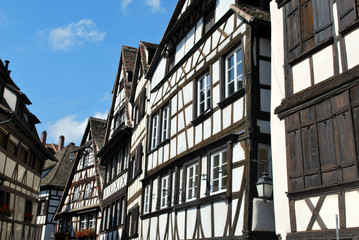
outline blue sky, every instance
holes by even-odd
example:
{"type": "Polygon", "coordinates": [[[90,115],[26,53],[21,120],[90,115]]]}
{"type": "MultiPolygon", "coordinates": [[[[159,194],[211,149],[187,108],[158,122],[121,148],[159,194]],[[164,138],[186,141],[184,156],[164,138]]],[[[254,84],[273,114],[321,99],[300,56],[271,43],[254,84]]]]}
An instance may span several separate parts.
{"type": "Polygon", "coordinates": [[[105,119],[111,103],[111,93],[117,70],[120,56],[121,46],[125,45],[138,48],[139,41],[159,43],[165,30],[177,2],[176,0],[71,0],[36,0],[32,1],[24,0],[0,0],[0,59],[10,61],[9,69],[12,70],[11,77],[20,88],[29,98],[32,103],[29,107],[30,111],[36,115],[42,123],[37,125],[39,135],[45,129],[48,134],[47,142],[57,143],[60,135],[64,135],[66,144],[70,142],[80,143],[88,117],[93,116],[105,119]]]}

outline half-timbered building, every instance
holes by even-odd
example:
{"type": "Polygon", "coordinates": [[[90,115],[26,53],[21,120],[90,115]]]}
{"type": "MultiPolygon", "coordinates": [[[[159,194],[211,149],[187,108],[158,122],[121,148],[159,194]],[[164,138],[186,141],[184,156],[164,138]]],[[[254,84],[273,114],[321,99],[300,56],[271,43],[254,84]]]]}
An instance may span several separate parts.
{"type": "Polygon", "coordinates": [[[148,131],[146,145],[145,175],[143,181],[140,239],[252,239],[256,238],[275,239],[274,230],[273,201],[264,200],[257,197],[256,182],[263,172],[270,170],[270,91],[271,87],[270,74],[271,53],[270,48],[270,34],[269,1],[197,0],[179,0],[147,74],[151,81],[148,131]]]}
{"type": "Polygon", "coordinates": [[[37,226],[35,221],[37,213],[41,175],[45,160],[49,158],[54,160],[52,156],[45,148],[40,141],[35,126],[40,121],[28,109],[26,105],[32,104],[27,97],[13,81],[10,76],[10,72],[8,69],[9,61],[5,61],[5,65],[0,59],[0,165],[0,239],[13,239],[17,240],[24,239],[35,240],[40,239],[41,229],[37,226]]]}
{"type": "MultiPolygon", "coordinates": [[[[103,182],[102,203],[103,215],[102,219],[100,239],[112,240],[119,239],[127,239],[128,235],[126,230],[127,222],[127,183],[131,175],[131,168],[132,164],[129,164],[129,157],[130,139],[133,124],[132,117],[132,108],[129,102],[133,75],[133,69],[135,62],[137,49],[130,47],[122,46],[119,65],[112,92],[113,98],[106,125],[105,142],[103,147],[97,156],[101,158],[101,165],[106,169],[105,177],[103,182]]],[[[132,167],[136,170],[135,166],[132,167]]]]}
{"type": "Polygon", "coordinates": [[[55,219],[57,220],[57,239],[65,239],[65,237],[74,237],[76,233],[86,230],[94,230],[96,235],[99,235],[102,214],[100,200],[102,183],[98,159],[95,157],[102,147],[103,143],[106,121],[101,119],[90,117],[82,139],[80,147],[71,154],[76,153],[75,161],[69,177],[67,181],[65,190],[55,215],[55,219]]]}
{"type": "MultiPolygon", "coordinates": [[[[44,166],[42,174],[39,199],[38,215],[36,221],[37,225],[41,226],[41,240],[51,239],[56,234],[56,225],[57,221],[54,219],[54,215],[59,204],[68,179],[74,164],[75,152],[77,148],[73,142],[64,147],[64,136],[60,136],[57,152],[54,156],[56,158],[57,162],[56,162],[51,159],[47,159],[44,166]]],[[[46,132],[42,132],[42,142],[46,147],[46,132]]]]}
{"type": "Polygon", "coordinates": [[[358,54],[359,24],[359,2],[355,0],[290,0],[279,0],[271,2],[272,27],[272,63],[272,112],[272,139],[274,184],[276,204],[275,209],[277,233],[284,239],[335,239],[338,227],[339,239],[359,239],[358,203],[359,199],[359,174],[358,170],[359,132],[358,110],[359,100],[359,59],[358,54]]]}
{"type": "Polygon", "coordinates": [[[149,107],[148,107],[150,92],[150,81],[146,77],[149,67],[157,48],[156,44],[149,43],[141,41],[138,48],[134,70],[130,100],[132,107],[133,130],[131,137],[130,160],[131,171],[129,175],[127,198],[128,234],[131,239],[139,239],[139,233],[141,230],[141,222],[139,219],[139,214],[143,206],[141,201],[142,191],[142,180],[144,176],[144,172],[143,169],[145,165],[145,146],[147,145],[148,123],[148,113],[149,107]]]}

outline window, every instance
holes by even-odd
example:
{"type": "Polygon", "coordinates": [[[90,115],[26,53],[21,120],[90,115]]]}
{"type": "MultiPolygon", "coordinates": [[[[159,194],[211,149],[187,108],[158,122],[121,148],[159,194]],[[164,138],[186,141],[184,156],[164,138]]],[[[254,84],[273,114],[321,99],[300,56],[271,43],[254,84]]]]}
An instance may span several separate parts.
{"type": "Polygon", "coordinates": [[[184,185],[183,180],[183,169],[182,167],[179,171],[179,190],[178,192],[179,196],[178,203],[181,204],[182,202],[183,196],[184,198],[183,183],[184,185]]]}
{"type": "Polygon", "coordinates": [[[186,199],[188,200],[192,200],[196,198],[197,187],[198,177],[198,164],[197,162],[193,164],[188,166],[187,169],[187,180],[186,199]]]}
{"type": "Polygon", "coordinates": [[[151,191],[150,186],[150,184],[149,184],[145,186],[144,193],[144,203],[143,212],[145,213],[149,213],[150,209],[150,198],[151,194],[150,189],[151,191]]]}
{"type": "Polygon", "coordinates": [[[33,204],[32,201],[28,200],[26,200],[25,204],[24,219],[26,215],[32,215],[33,204]]]}
{"type": "Polygon", "coordinates": [[[90,218],[89,223],[89,227],[90,229],[94,229],[96,226],[96,214],[90,214],[89,220],[90,218]]]}
{"type": "Polygon", "coordinates": [[[19,151],[19,158],[22,162],[27,163],[28,157],[28,151],[22,146],[20,146],[19,151]]]}
{"type": "Polygon", "coordinates": [[[211,192],[214,193],[225,190],[226,189],[227,181],[227,150],[225,149],[223,150],[218,152],[211,155],[211,185],[210,183],[211,188],[211,192]]]}
{"type": "Polygon", "coordinates": [[[0,147],[4,148],[5,150],[7,146],[8,135],[4,132],[1,130],[0,131],[0,147]]]}
{"type": "Polygon", "coordinates": [[[332,23],[330,5],[329,0],[295,0],[287,3],[285,7],[287,19],[286,24],[287,41],[289,60],[295,59],[297,57],[301,54],[312,49],[316,45],[327,39],[332,35],[331,30],[332,23]]]}
{"type": "Polygon", "coordinates": [[[11,139],[8,144],[8,150],[9,154],[15,157],[17,156],[18,152],[18,144],[14,142],[11,139]]]}
{"type": "Polygon", "coordinates": [[[122,165],[123,153],[124,152],[120,151],[117,156],[117,172],[118,174],[122,172],[122,165]]]}
{"type": "Polygon", "coordinates": [[[75,201],[79,199],[80,191],[79,187],[77,187],[79,186],[75,187],[73,194],[73,201],[75,201]]]}
{"type": "Polygon", "coordinates": [[[0,206],[3,206],[5,204],[9,206],[10,200],[10,194],[11,193],[7,192],[0,190],[0,206]]]}
{"type": "Polygon", "coordinates": [[[125,220],[125,210],[126,212],[125,205],[125,198],[122,198],[121,201],[121,212],[120,216],[121,216],[120,220],[120,224],[124,224],[125,220]]]}
{"type": "Polygon", "coordinates": [[[41,200],[39,204],[39,215],[45,215],[46,213],[46,202],[45,200],[41,200]]]}
{"type": "Polygon", "coordinates": [[[112,163],[110,160],[107,164],[106,171],[106,183],[108,183],[111,179],[111,175],[112,163]]]}
{"type": "Polygon", "coordinates": [[[355,0],[342,0],[337,2],[336,1],[338,10],[339,28],[341,30],[343,30],[352,24],[353,22],[358,20],[358,2],[355,0]]]}
{"type": "Polygon", "coordinates": [[[137,237],[138,233],[138,226],[139,210],[139,206],[137,206],[132,209],[132,210],[129,211],[128,216],[129,222],[128,220],[129,225],[128,228],[128,232],[130,237],[137,237]]]}
{"type": "Polygon", "coordinates": [[[243,80],[243,76],[242,55],[242,49],[243,48],[239,47],[228,56],[226,57],[225,64],[225,97],[228,97],[244,87],[243,80]]]}
{"type": "Polygon", "coordinates": [[[84,199],[85,198],[86,198],[90,197],[91,189],[91,183],[87,183],[85,187],[84,199]]]}
{"type": "Polygon", "coordinates": [[[106,228],[109,229],[112,227],[112,219],[111,210],[111,206],[108,206],[107,209],[107,224],[106,228]]]}
{"type": "Polygon", "coordinates": [[[151,149],[153,149],[157,147],[159,143],[160,143],[168,139],[169,139],[169,134],[170,116],[170,112],[169,105],[167,104],[155,114],[153,115],[152,120],[152,130],[151,145],[151,149]]]}
{"type": "Polygon", "coordinates": [[[127,169],[128,167],[128,158],[129,158],[128,154],[129,146],[127,145],[124,149],[124,169],[127,169]]]}
{"type": "Polygon", "coordinates": [[[206,74],[197,80],[197,116],[201,115],[203,113],[208,109],[211,107],[211,83],[210,74],[208,73],[206,74]]]}
{"type": "Polygon", "coordinates": [[[169,188],[169,177],[168,175],[164,177],[162,177],[161,184],[161,196],[160,207],[163,208],[167,207],[168,205],[169,188]]]}
{"type": "Polygon", "coordinates": [[[88,160],[88,165],[90,166],[94,164],[94,158],[93,154],[90,153],[86,155],[86,157],[88,160]]]}
{"type": "Polygon", "coordinates": [[[102,229],[105,230],[106,230],[107,223],[106,219],[108,218],[106,218],[107,214],[107,210],[108,209],[104,208],[102,219],[103,223],[102,221],[102,229]]]}
{"type": "Polygon", "coordinates": [[[80,227],[81,231],[82,229],[86,229],[87,227],[88,221],[88,217],[87,215],[84,215],[80,216],[80,227]]]}
{"type": "Polygon", "coordinates": [[[116,157],[113,157],[112,162],[111,160],[112,165],[111,174],[111,179],[115,179],[114,178],[116,175],[116,168],[117,170],[116,166],[117,160],[116,162],[116,157]]]}
{"type": "Polygon", "coordinates": [[[152,138],[151,143],[152,143],[151,145],[153,150],[158,144],[159,140],[158,141],[159,125],[159,113],[158,113],[154,115],[152,121],[152,138]]]}
{"type": "Polygon", "coordinates": [[[258,177],[261,177],[264,172],[267,172],[271,177],[271,149],[270,145],[260,144],[258,146],[258,177]]]}

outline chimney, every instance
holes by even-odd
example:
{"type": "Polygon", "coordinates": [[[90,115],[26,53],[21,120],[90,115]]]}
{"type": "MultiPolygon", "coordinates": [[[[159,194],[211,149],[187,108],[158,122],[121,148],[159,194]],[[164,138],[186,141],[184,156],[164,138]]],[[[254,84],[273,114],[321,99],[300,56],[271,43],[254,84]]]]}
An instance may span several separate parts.
{"type": "Polygon", "coordinates": [[[43,131],[41,135],[41,143],[44,145],[46,145],[47,136],[47,132],[45,131],[43,131]]]}
{"type": "Polygon", "coordinates": [[[62,134],[59,138],[59,140],[58,151],[60,151],[63,147],[64,149],[64,141],[65,139],[63,135],[62,134]]]}
{"type": "Polygon", "coordinates": [[[8,68],[10,61],[9,60],[5,60],[5,66],[6,72],[8,69],[8,68]]]}

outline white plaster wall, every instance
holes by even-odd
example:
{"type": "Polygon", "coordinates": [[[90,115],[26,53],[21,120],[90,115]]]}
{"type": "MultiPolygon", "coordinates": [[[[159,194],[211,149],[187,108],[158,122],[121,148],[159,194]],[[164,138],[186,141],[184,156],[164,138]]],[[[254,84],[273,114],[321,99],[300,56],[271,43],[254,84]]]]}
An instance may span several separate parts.
{"type": "Polygon", "coordinates": [[[5,87],[3,95],[4,97],[4,98],[9,105],[10,109],[14,111],[15,111],[16,106],[17,98],[16,94],[11,91],[10,89],[6,88],[5,87]]]}
{"type": "Polygon", "coordinates": [[[314,79],[314,83],[316,84],[334,75],[333,54],[333,49],[332,45],[313,55],[313,59],[314,79]]]}
{"type": "Polygon", "coordinates": [[[358,42],[359,36],[359,30],[356,30],[345,36],[345,40],[347,57],[348,69],[350,69],[355,66],[359,64],[358,51],[359,53],[359,46],[358,42]]]}
{"type": "Polygon", "coordinates": [[[232,4],[235,4],[235,0],[217,0],[216,6],[215,19],[216,23],[230,8],[231,3],[232,4]]]}
{"type": "Polygon", "coordinates": [[[285,239],[287,232],[290,232],[289,206],[287,197],[285,193],[288,191],[287,180],[286,155],[285,132],[284,121],[280,121],[277,115],[274,115],[274,109],[280,105],[281,101],[284,97],[284,70],[282,67],[284,62],[283,29],[283,19],[282,10],[278,8],[276,2],[272,1],[270,5],[272,28],[272,36],[271,40],[272,48],[272,54],[271,58],[272,62],[271,79],[271,126],[272,132],[271,136],[272,142],[272,154],[273,176],[274,205],[276,233],[281,235],[282,239],[285,239]]]}
{"type": "Polygon", "coordinates": [[[157,86],[159,82],[163,79],[165,73],[166,65],[166,59],[162,58],[161,59],[158,65],[157,66],[156,70],[154,72],[152,79],[151,85],[151,89],[152,89],[157,86]]]}
{"type": "MultiPolygon", "coordinates": [[[[301,62],[297,64],[292,67],[293,81],[293,92],[294,94],[301,91],[302,90],[311,86],[310,69],[309,63],[309,59],[306,59],[301,62]]],[[[282,63],[281,66],[283,63],[282,61],[282,63]]]]}
{"type": "Polygon", "coordinates": [[[345,193],[345,199],[346,213],[345,211],[346,217],[346,225],[348,228],[353,227],[358,227],[359,225],[359,217],[358,219],[359,206],[358,201],[359,203],[359,193],[356,189],[355,191],[350,191],[345,193]]]}

